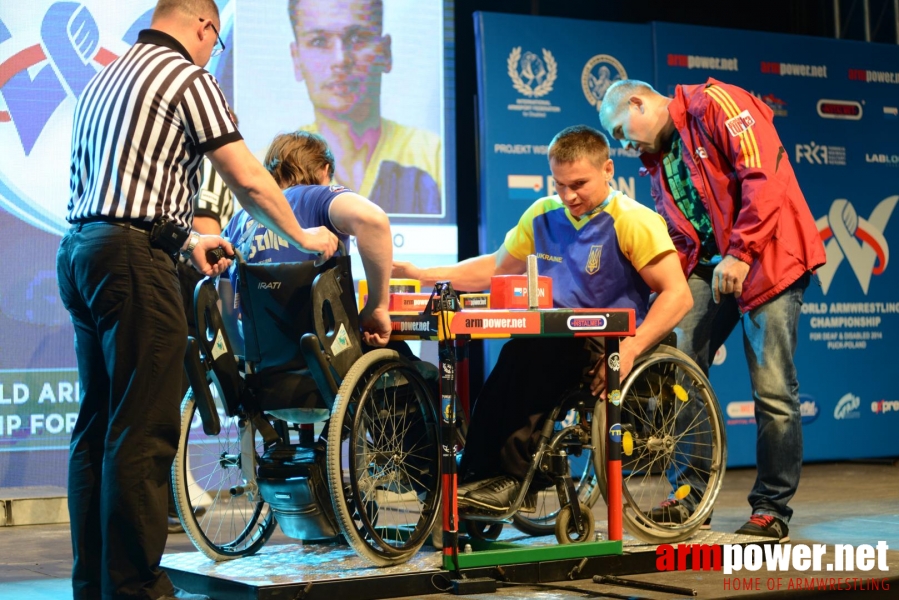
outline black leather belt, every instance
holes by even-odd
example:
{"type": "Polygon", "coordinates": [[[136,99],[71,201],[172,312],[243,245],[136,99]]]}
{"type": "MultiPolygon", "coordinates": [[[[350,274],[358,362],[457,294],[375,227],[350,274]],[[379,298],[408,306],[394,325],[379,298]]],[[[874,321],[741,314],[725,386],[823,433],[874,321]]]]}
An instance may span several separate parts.
{"type": "Polygon", "coordinates": [[[80,225],[83,226],[101,223],[119,226],[125,229],[131,229],[139,231],[149,235],[153,227],[153,222],[141,220],[129,220],[95,219],[78,221],[71,224],[76,227],[80,225]]]}

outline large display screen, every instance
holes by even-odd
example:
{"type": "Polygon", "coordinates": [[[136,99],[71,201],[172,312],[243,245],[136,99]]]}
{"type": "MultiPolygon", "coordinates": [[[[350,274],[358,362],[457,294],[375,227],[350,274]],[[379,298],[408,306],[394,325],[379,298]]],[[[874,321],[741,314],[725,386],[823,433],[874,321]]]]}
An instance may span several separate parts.
{"type": "MultiPolygon", "coordinates": [[[[447,61],[452,61],[450,8],[440,0],[218,0],[225,51],[206,67],[219,81],[240,122],[240,130],[254,154],[262,159],[273,136],[301,128],[317,130],[328,140],[337,161],[336,182],[365,195],[384,208],[391,217],[396,258],[428,265],[456,260],[455,201],[447,182],[454,174],[446,159],[453,144],[444,77],[447,61]]],[[[65,484],[67,449],[78,410],[78,381],[71,323],[58,295],[54,260],[59,241],[68,227],[65,216],[69,192],[69,154],[74,106],[90,77],[133,45],[140,30],[149,27],[155,1],[86,0],[82,2],[35,0],[27,3],[4,2],[0,7],[0,276],[0,487],[65,484]]],[[[353,272],[360,278],[364,270],[358,260],[353,272]]]]}

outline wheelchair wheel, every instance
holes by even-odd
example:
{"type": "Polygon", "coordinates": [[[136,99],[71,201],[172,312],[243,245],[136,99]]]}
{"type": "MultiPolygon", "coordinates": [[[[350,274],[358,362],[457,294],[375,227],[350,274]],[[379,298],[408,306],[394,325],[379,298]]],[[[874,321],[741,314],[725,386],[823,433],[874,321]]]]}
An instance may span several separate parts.
{"type": "MultiPolygon", "coordinates": [[[[520,512],[513,515],[513,525],[520,531],[529,535],[538,536],[553,535],[556,530],[556,522],[560,509],[558,494],[555,486],[538,492],[536,513],[524,513],[520,512]]],[[[579,501],[591,509],[601,494],[595,474],[593,452],[585,448],[580,458],[569,456],[569,462],[579,501]],[[583,463],[579,469],[575,467],[583,463]]]]}
{"type": "MultiPolygon", "coordinates": [[[[689,538],[710,515],[722,484],[726,465],[726,435],[718,401],[707,378],[688,356],[675,348],[663,345],[637,362],[621,388],[622,478],[623,523],[629,533],[642,540],[654,543],[666,543],[689,538]],[[686,519],[665,518],[661,513],[653,517],[653,509],[672,497],[695,507],[686,519]]],[[[604,401],[599,400],[594,411],[592,436],[596,449],[596,469],[603,496],[607,498],[606,475],[606,440],[608,429],[604,401]]]]}
{"type": "Polygon", "coordinates": [[[428,385],[415,367],[391,350],[377,350],[364,354],[351,368],[339,389],[329,424],[327,454],[329,483],[334,510],[344,535],[359,555],[380,567],[406,562],[428,538],[437,514],[441,484],[441,450],[439,442],[439,415],[428,385]]]}
{"type": "Polygon", "coordinates": [[[205,436],[192,391],[188,391],[181,405],[181,431],[178,449],[172,469],[173,489],[179,516],[186,532],[197,549],[212,560],[221,561],[254,554],[268,541],[276,526],[273,513],[255,489],[255,474],[248,483],[244,473],[255,473],[255,461],[261,451],[262,441],[248,421],[241,428],[238,418],[228,418],[220,407],[221,432],[215,437],[205,436]],[[253,465],[243,465],[246,455],[252,456],[253,465]]]}
{"type": "Polygon", "coordinates": [[[573,516],[573,511],[571,506],[566,506],[559,511],[555,526],[555,535],[560,544],[578,543],[592,540],[594,532],[595,518],[590,507],[587,506],[583,503],[579,503],[580,520],[575,520],[573,516]]]}
{"type": "Polygon", "coordinates": [[[465,533],[470,537],[479,541],[496,541],[502,533],[504,523],[500,521],[496,522],[480,521],[462,519],[462,527],[465,533]]]}

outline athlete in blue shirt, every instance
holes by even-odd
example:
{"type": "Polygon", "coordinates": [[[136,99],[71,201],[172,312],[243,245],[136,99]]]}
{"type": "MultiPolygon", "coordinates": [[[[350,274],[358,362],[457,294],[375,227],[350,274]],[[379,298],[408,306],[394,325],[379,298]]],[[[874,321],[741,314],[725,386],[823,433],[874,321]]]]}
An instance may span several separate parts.
{"type": "MultiPolygon", "coordinates": [[[[558,194],[536,201],[526,212],[494,253],[478,256],[450,266],[421,269],[407,262],[394,262],[393,276],[419,279],[424,286],[448,279],[457,290],[482,290],[489,287],[492,275],[525,273],[528,254],[537,254],[539,274],[552,276],[554,306],[569,308],[635,308],[637,319],[636,336],[625,338],[620,345],[620,378],[627,376],[638,356],[665,338],[692,306],[692,298],[662,216],[609,187],[614,171],[606,136],[588,126],[574,126],[557,133],[549,146],[548,159],[558,194]],[[650,306],[650,292],[659,293],[650,306]]],[[[598,396],[604,389],[602,364],[580,338],[513,339],[506,344],[474,407],[460,469],[463,484],[458,488],[459,509],[509,510],[526,475],[541,426],[548,413],[562,400],[562,395],[588,375],[592,392],[598,396]]],[[[533,509],[537,488],[551,486],[551,481],[535,479],[522,510],[533,509]]]]}
{"type": "MultiPolygon", "coordinates": [[[[383,347],[387,344],[391,331],[388,311],[390,266],[392,259],[392,243],[389,220],[383,210],[365,198],[343,187],[328,185],[334,173],[334,158],[324,139],[315,133],[299,131],[276,136],[265,157],[265,165],[281,188],[299,223],[306,228],[324,227],[336,235],[348,247],[349,236],[355,237],[369,286],[369,300],[359,315],[363,341],[371,346],[383,347]]],[[[241,209],[229,222],[223,235],[244,253],[247,262],[299,262],[319,258],[299,250],[241,209]]],[[[234,303],[228,301],[229,293],[220,286],[224,310],[234,303]]],[[[236,274],[232,267],[231,275],[233,287],[236,274]]]]}

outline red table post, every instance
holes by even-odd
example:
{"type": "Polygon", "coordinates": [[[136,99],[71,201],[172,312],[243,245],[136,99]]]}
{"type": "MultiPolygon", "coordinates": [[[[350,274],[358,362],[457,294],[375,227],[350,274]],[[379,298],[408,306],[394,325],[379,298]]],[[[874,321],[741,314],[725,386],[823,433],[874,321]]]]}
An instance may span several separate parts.
{"type": "Polygon", "coordinates": [[[622,508],[622,471],[621,460],[622,448],[621,444],[622,438],[621,416],[620,406],[621,402],[620,381],[620,341],[618,337],[607,337],[605,346],[606,358],[606,422],[609,428],[606,433],[607,465],[608,517],[609,539],[615,541],[621,541],[623,537],[622,508]]]}

